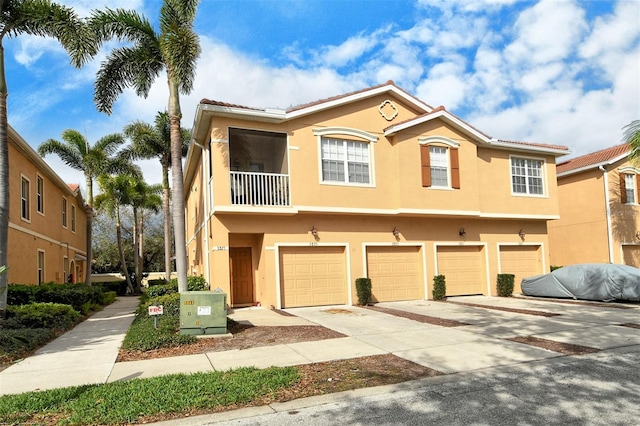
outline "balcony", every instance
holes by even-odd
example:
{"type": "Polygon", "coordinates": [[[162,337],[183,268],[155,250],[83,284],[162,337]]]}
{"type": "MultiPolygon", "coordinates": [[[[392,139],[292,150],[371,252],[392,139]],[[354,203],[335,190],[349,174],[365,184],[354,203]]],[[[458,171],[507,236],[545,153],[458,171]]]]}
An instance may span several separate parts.
{"type": "Polygon", "coordinates": [[[232,171],[231,171],[230,174],[231,204],[237,206],[287,207],[290,206],[289,175],[285,174],[232,171]]]}

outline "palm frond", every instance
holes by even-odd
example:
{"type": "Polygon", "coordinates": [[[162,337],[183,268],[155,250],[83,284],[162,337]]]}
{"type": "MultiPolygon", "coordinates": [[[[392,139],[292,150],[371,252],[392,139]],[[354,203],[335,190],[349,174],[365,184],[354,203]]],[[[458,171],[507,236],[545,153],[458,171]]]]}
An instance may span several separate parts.
{"type": "Polygon", "coordinates": [[[115,38],[121,41],[126,41],[136,43],[145,40],[153,40],[157,38],[153,27],[147,18],[132,10],[106,8],[103,10],[94,10],[89,19],[89,26],[95,34],[99,43],[115,38]]]}
{"type": "Polygon", "coordinates": [[[634,120],[623,128],[624,132],[623,137],[623,141],[630,145],[630,159],[635,160],[635,161],[640,160],[640,120],[634,120]]]}
{"type": "Polygon", "coordinates": [[[160,41],[160,47],[169,76],[177,83],[180,93],[185,94],[189,94],[193,88],[193,84],[195,77],[196,64],[201,52],[198,35],[190,28],[173,26],[172,31],[163,32],[160,41]]]}
{"type": "Polygon", "coordinates": [[[75,147],[61,142],[54,139],[49,139],[42,143],[38,148],[38,152],[40,156],[44,157],[49,154],[55,154],[68,166],[76,170],[83,171],[85,170],[81,154],[75,147]]]}
{"type": "Polygon", "coordinates": [[[119,133],[114,133],[101,138],[94,144],[93,148],[94,150],[103,151],[106,156],[111,156],[116,153],[120,146],[125,143],[125,139],[123,135],[119,133]]]}

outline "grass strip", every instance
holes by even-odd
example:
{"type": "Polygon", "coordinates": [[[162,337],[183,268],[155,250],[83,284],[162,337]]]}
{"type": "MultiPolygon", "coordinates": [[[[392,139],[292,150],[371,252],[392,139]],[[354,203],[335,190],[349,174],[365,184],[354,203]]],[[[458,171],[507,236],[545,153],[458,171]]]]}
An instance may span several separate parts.
{"type": "Polygon", "coordinates": [[[97,385],[87,385],[5,396],[0,396],[0,419],[10,424],[22,423],[88,425],[100,424],[104,425],[134,423],[140,418],[172,413],[188,413],[194,410],[213,410],[220,407],[245,404],[268,395],[273,395],[280,390],[294,384],[300,377],[299,371],[293,367],[280,368],[272,367],[267,369],[245,368],[219,372],[169,375],[158,377],[97,385]]]}

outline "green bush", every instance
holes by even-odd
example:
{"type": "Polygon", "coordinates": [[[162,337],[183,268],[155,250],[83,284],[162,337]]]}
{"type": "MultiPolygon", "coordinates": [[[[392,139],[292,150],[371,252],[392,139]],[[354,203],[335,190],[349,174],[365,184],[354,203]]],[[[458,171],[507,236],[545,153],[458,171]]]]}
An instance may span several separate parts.
{"type": "Polygon", "coordinates": [[[511,297],[514,289],[514,284],[515,274],[497,274],[497,290],[498,296],[505,297],[511,297]]]}
{"type": "Polygon", "coordinates": [[[196,336],[183,335],[179,334],[180,322],[179,310],[180,310],[180,293],[171,293],[165,295],[149,299],[146,303],[141,303],[138,308],[136,318],[133,323],[124,339],[122,346],[123,350],[137,350],[144,351],[167,347],[175,347],[196,341],[196,336]],[[148,315],[148,307],[153,304],[163,305],[163,315],[159,316],[158,321],[158,329],[154,328],[154,319],[148,315]]]}
{"type": "Polygon", "coordinates": [[[55,336],[51,329],[44,328],[28,329],[30,328],[10,329],[0,328],[0,362],[6,362],[23,357],[30,352],[42,346],[48,342],[55,336]]]}
{"type": "Polygon", "coordinates": [[[68,305],[52,303],[32,303],[32,304],[16,306],[9,306],[7,310],[7,317],[6,322],[7,328],[25,328],[36,329],[40,328],[61,330],[65,331],[71,328],[80,321],[80,313],[68,305]]]}
{"type": "Polygon", "coordinates": [[[164,279],[149,279],[148,282],[148,287],[156,286],[159,285],[163,285],[167,284],[166,280],[164,279]]]}
{"type": "MultiPolygon", "coordinates": [[[[178,292],[178,283],[177,278],[173,278],[169,284],[155,285],[148,288],[146,294],[151,298],[178,292]]],[[[209,285],[202,276],[189,276],[187,279],[187,291],[204,291],[209,290],[209,285]]]]}
{"type": "Polygon", "coordinates": [[[125,296],[127,293],[127,287],[126,280],[120,280],[122,281],[104,282],[100,282],[92,283],[92,286],[101,288],[103,292],[107,292],[111,291],[115,292],[117,296],[125,296]]]}
{"type": "Polygon", "coordinates": [[[435,300],[442,300],[446,299],[446,284],[444,275],[438,275],[434,277],[434,284],[432,292],[433,298],[435,300]]]}
{"type": "Polygon", "coordinates": [[[554,272],[553,271],[561,268],[564,266],[552,265],[550,267],[550,272],[554,272]]]}
{"type": "Polygon", "coordinates": [[[37,286],[18,284],[11,284],[8,286],[7,301],[7,305],[23,305],[31,303],[36,301],[36,293],[38,289],[37,286]]]}
{"type": "Polygon", "coordinates": [[[145,294],[150,298],[154,298],[168,294],[177,293],[178,289],[177,282],[175,285],[171,283],[170,284],[166,284],[153,286],[148,288],[145,294]]]}
{"type": "Polygon", "coordinates": [[[372,287],[370,278],[357,278],[356,281],[356,287],[358,302],[359,305],[368,305],[372,300],[372,287]]]}

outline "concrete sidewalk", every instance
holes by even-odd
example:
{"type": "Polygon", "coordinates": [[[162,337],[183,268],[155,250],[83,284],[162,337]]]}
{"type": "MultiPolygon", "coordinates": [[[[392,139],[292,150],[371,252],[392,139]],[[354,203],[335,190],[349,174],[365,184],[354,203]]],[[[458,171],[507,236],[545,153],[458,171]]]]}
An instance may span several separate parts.
{"type": "Polygon", "coordinates": [[[261,368],[272,366],[287,366],[390,353],[445,373],[459,373],[544,360],[564,356],[558,353],[507,340],[511,337],[531,335],[547,339],[605,349],[623,348],[640,345],[640,329],[619,326],[623,323],[640,323],[640,311],[636,308],[627,310],[522,300],[511,298],[480,298],[455,298],[463,302],[552,312],[560,315],[553,317],[543,317],[426,300],[403,302],[383,303],[379,306],[436,317],[466,322],[467,326],[449,328],[426,324],[377,311],[350,306],[319,307],[287,309],[293,316],[284,316],[265,308],[248,308],[235,310],[228,315],[234,320],[259,326],[276,325],[280,326],[317,324],[342,333],[349,337],[227,351],[139,361],[115,363],[120,345],[132,320],[137,298],[123,298],[43,348],[34,355],[0,373],[0,395],[92,383],[103,383],[177,373],[204,372],[250,366],[261,368]]]}

